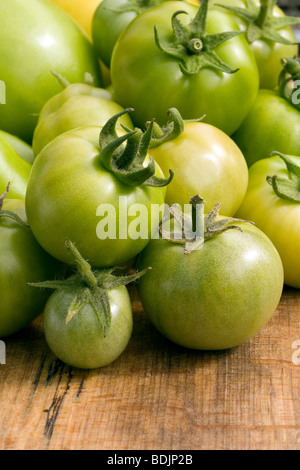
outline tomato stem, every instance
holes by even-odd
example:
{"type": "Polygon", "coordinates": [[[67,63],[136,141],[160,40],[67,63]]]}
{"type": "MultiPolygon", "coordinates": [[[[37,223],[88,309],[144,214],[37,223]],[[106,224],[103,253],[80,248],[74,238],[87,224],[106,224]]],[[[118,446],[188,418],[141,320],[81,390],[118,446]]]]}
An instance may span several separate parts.
{"type": "Polygon", "coordinates": [[[81,255],[80,253],[76,247],[71,241],[67,239],[65,242],[66,247],[67,247],[70,252],[74,262],[76,265],[78,271],[87,285],[89,287],[92,289],[98,286],[98,282],[92,271],[91,266],[81,255]]]}
{"type": "Polygon", "coordinates": [[[203,49],[203,41],[202,43],[201,39],[196,38],[193,38],[188,42],[187,47],[187,49],[191,52],[195,54],[199,54],[203,49]]]}
{"type": "Polygon", "coordinates": [[[271,7],[273,6],[274,2],[273,0],[261,0],[261,2],[260,11],[257,19],[255,23],[259,28],[263,28],[266,23],[268,19],[268,17],[271,12],[271,7]]]}
{"type": "Polygon", "coordinates": [[[217,203],[205,217],[204,212],[204,201],[201,196],[195,195],[190,199],[191,215],[186,215],[177,204],[170,207],[170,215],[175,219],[174,229],[169,231],[165,230],[164,225],[169,215],[165,216],[161,222],[159,229],[162,238],[174,243],[183,244],[185,254],[189,254],[194,251],[202,248],[206,240],[216,236],[228,230],[234,229],[243,232],[242,228],[234,224],[239,223],[253,223],[242,219],[230,218],[219,218],[219,212],[222,204],[217,203]]]}

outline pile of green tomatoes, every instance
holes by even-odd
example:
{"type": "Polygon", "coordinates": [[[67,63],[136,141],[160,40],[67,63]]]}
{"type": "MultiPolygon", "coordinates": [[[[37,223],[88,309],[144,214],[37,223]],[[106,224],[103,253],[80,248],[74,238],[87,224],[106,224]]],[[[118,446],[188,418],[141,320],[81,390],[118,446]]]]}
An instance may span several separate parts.
{"type": "Polygon", "coordinates": [[[284,285],[300,289],[300,61],[293,27],[300,23],[300,18],[287,17],[273,0],[174,0],[102,0],[94,14],[91,41],[66,12],[47,0],[1,0],[0,61],[0,329],[0,338],[5,338],[23,329],[42,313],[45,339],[53,353],[64,362],[78,368],[96,368],[108,365],[122,354],[130,341],[133,325],[132,303],[127,285],[135,282],[141,303],[149,319],[162,335],[182,347],[200,350],[222,350],[238,346],[257,334],[270,320],[280,301],[284,285]],[[108,83],[104,83],[103,66],[108,70],[108,83]]]}

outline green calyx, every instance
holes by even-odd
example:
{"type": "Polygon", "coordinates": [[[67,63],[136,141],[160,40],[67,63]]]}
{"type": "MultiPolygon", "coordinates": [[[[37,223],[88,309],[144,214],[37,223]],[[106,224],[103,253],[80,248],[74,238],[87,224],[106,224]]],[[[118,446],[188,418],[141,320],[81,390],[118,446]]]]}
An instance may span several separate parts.
{"type": "Polygon", "coordinates": [[[71,84],[65,77],[58,73],[54,71],[51,71],[51,73],[56,79],[63,89],[64,89],[71,85],[71,84]]]}
{"type": "Polygon", "coordinates": [[[189,75],[197,74],[202,68],[207,67],[223,72],[231,74],[237,72],[239,69],[233,69],[221,60],[215,51],[218,46],[234,37],[244,33],[239,31],[233,31],[216,34],[207,35],[207,22],[208,6],[209,0],[203,0],[194,19],[186,26],[182,24],[178,17],[183,14],[187,14],[185,10],[180,10],[174,13],[171,20],[173,31],[173,37],[167,44],[162,44],[159,37],[159,32],[156,26],[154,28],[155,43],[161,51],[171,57],[178,59],[180,68],[183,73],[189,75]]]}
{"type": "Polygon", "coordinates": [[[103,5],[101,5],[101,8],[107,10],[119,13],[123,13],[132,12],[136,13],[138,15],[142,13],[148,9],[158,5],[162,3],[162,2],[166,0],[126,0],[126,1],[123,5],[119,5],[119,6],[115,8],[103,5]]]}
{"type": "Polygon", "coordinates": [[[300,24],[300,19],[298,18],[284,16],[282,17],[274,16],[273,11],[274,8],[277,3],[277,0],[260,0],[260,6],[258,6],[254,0],[246,0],[246,8],[232,7],[220,4],[216,5],[227,10],[243,20],[246,25],[246,35],[247,39],[250,44],[259,39],[263,39],[278,43],[289,45],[293,45],[294,43],[282,37],[278,31],[282,28],[293,25],[300,24]]]}
{"type": "Polygon", "coordinates": [[[279,175],[268,176],[267,181],[272,187],[275,193],[279,198],[293,202],[300,203],[300,166],[295,164],[289,157],[278,152],[272,152],[270,156],[277,156],[281,158],[284,162],[287,168],[288,172],[288,178],[277,176],[279,175]]]}
{"type": "Polygon", "coordinates": [[[122,126],[126,132],[124,135],[118,136],[116,132],[116,124],[119,117],[128,112],[134,110],[130,109],[126,109],[109,119],[101,131],[99,140],[101,151],[100,155],[101,161],[105,168],[114,174],[122,183],[133,186],[139,186],[143,185],[157,187],[162,187],[167,185],[173,180],[173,172],[170,170],[169,178],[160,178],[155,175],[156,167],[153,158],[149,156],[149,161],[145,167],[145,162],[152,137],[154,121],[151,122],[145,132],[138,128],[131,130],[122,126]]]}
{"type": "MultiPolygon", "coordinates": [[[[54,71],[49,72],[54,76],[63,89],[64,89],[72,85],[71,82],[68,81],[67,78],[60,74],[54,71]]],[[[84,75],[84,83],[79,83],[79,85],[83,85],[85,84],[89,86],[93,86],[94,84],[94,80],[91,74],[87,72],[84,75]]]]}
{"type": "Polygon", "coordinates": [[[85,73],[84,78],[84,83],[71,83],[63,76],[57,72],[51,71],[51,73],[56,79],[62,88],[62,92],[52,98],[49,102],[52,103],[54,99],[58,101],[58,105],[62,105],[65,100],[77,95],[88,96],[93,96],[98,98],[102,98],[108,100],[112,100],[112,95],[108,90],[94,86],[94,80],[92,76],[87,72],[85,73]],[[65,99],[62,102],[61,96],[65,99]]]}
{"type": "Polygon", "coordinates": [[[115,268],[93,271],[90,264],[83,258],[74,244],[70,241],[66,239],[66,246],[70,252],[76,267],[77,273],[65,280],[48,281],[39,283],[29,283],[30,286],[41,288],[47,288],[57,290],[61,290],[70,293],[73,297],[66,316],[66,325],[87,305],[92,308],[98,320],[104,336],[108,334],[111,323],[111,312],[108,294],[108,290],[122,286],[135,281],[144,275],[150,268],[148,268],[136,274],[125,276],[113,276],[115,268]]]}
{"type": "Polygon", "coordinates": [[[293,58],[283,58],[281,61],[283,68],[279,76],[279,92],[281,96],[285,99],[293,106],[300,111],[300,59],[296,57],[293,58]]]}
{"type": "Polygon", "coordinates": [[[184,245],[184,250],[185,254],[189,254],[194,251],[201,249],[207,240],[229,230],[233,229],[243,231],[240,226],[235,225],[236,222],[253,223],[241,219],[231,218],[219,218],[219,212],[221,207],[221,203],[217,203],[205,217],[204,211],[204,200],[200,195],[195,195],[190,199],[191,211],[189,214],[183,213],[181,208],[178,204],[171,205],[169,209],[171,217],[175,220],[172,230],[166,230],[164,226],[169,216],[168,214],[164,217],[160,225],[159,230],[162,238],[171,242],[184,245]]]}
{"type": "MultiPolygon", "coordinates": [[[[191,122],[200,122],[205,116],[200,117],[202,118],[191,120],[183,120],[183,119],[179,111],[175,108],[170,108],[167,112],[168,120],[165,126],[161,127],[158,123],[154,122],[152,135],[150,143],[150,149],[161,145],[166,142],[167,142],[176,138],[182,134],[184,130],[185,124],[191,122]]],[[[151,121],[145,124],[147,126],[151,125],[151,121]]]]}
{"type": "Polygon", "coordinates": [[[9,192],[10,187],[10,183],[9,182],[5,191],[0,197],[0,218],[7,218],[11,219],[19,224],[28,228],[29,227],[18,215],[11,211],[7,210],[3,210],[3,204],[5,199],[9,192]]]}

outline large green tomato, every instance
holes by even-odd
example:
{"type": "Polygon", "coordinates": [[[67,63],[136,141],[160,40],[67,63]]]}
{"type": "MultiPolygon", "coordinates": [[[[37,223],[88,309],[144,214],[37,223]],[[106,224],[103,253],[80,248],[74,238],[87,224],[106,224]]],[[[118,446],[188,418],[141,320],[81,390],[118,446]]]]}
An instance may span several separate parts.
{"type": "Polygon", "coordinates": [[[4,134],[0,133],[0,186],[2,189],[6,187],[9,181],[11,184],[11,188],[7,197],[14,199],[25,199],[25,195],[28,181],[31,169],[31,164],[21,158],[14,148],[9,142],[4,134]]]}
{"type": "MultiPolygon", "coordinates": [[[[213,0],[211,4],[220,4],[229,7],[236,7],[246,9],[248,13],[253,13],[253,16],[256,20],[255,26],[263,28],[255,32],[259,36],[252,39],[246,34],[255,57],[258,66],[260,77],[260,88],[275,89],[277,85],[277,78],[281,68],[281,59],[285,57],[295,57],[298,53],[298,47],[295,35],[292,29],[289,25],[277,27],[276,21],[280,19],[284,19],[288,21],[283,11],[277,6],[272,6],[273,0],[213,0]],[[264,14],[260,12],[260,6],[269,4],[269,11],[264,14]],[[275,42],[276,36],[270,36],[270,26],[273,20],[273,34],[276,34],[278,40],[281,41],[280,36],[283,42],[275,42]],[[287,41],[291,44],[283,43],[287,41]],[[263,18],[266,13],[267,17],[263,18]]],[[[242,31],[247,30],[247,23],[242,16],[234,15],[242,31]]],[[[299,17],[298,22],[300,23],[299,17]]]]}
{"type": "MultiPolygon", "coordinates": [[[[64,242],[67,237],[74,242],[84,258],[90,261],[93,267],[113,266],[130,260],[140,252],[148,242],[149,238],[159,222],[160,205],[164,203],[166,187],[156,187],[151,185],[152,178],[162,177],[157,184],[167,184],[160,169],[154,161],[146,163],[148,157],[138,151],[135,162],[131,161],[133,156],[132,149],[137,144],[138,132],[132,135],[133,140],[129,138],[124,153],[118,153],[122,149],[121,141],[115,141],[115,137],[104,134],[104,126],[99,139],[100,127],[87,127],[70,131],[57,137],[42,150],[34,161],[26,195],[26,211],[32,231],[43,248],[58,259],[66,262],[70,260],[64,242]],[[108,154],[114,146],[116,153],[112,152],[108,154]],[[124,160],[129,157],[129,166],[124,160]],[[117,145],[111,143],[111,136],[117,145]],[[117,156],[121,158],[120,165],[117,156]]],[[[130,133],[125,136],[123,131],[122,139],[127,137],[130,133]]]]}
{"type": "MultiPolygon", "coordinates": [[[[57,136],[63,133],[76,128],[90,126],[103,126],[107,121],[111,117],[122,110],[123,108],[112,100],[109,92],[103,89],[83,84],[73,84],[67,86],[64,90],[50,99],[44,106],[41,111],[37,125],[34,131],[33,140],[33,148],[35,156],[52,140],[57,136]]],[[[118,123],[132,128],[132,122],[128,115],[123,115],[118,123]]]]}
{"type": "Polygon", "coordinates": [[[191,194],[200,194],[205,199],[207,211],[211,209],[216,201],[222,204],[221,213],[232,217],[242,202],[247,189],[248,179],[248,171],[245,159],[238,147],[230,137],[216,127],[200,122],[187,122],[184,126],[184,130],[179,136],[156,147],[151,149],[150,153],[166,175],[170,167],[174,172],[174,177],[171,183],[167,186],[166,203],[171,204],[178,203],[182,205],[189,203],[191,194]]]}
{"type": "Polygon", "coordinates": [[[246,118],[238,130],[234,133],[232,137],[243,153],[245,157],[249,167],[258,160],[268,157],[272,151],[277,151],[300,156],[300,110],[293,106],[276,91],[266,90],[260,90],[254,104],[246,118]]]}
{"type": "Polygon", "coordinates": [[[220,350],[234,347],[246,341],[266,325],[279,303],[283,286],[283,269],[279,255],[274,246],[264,233],[251,224],[229,219],[228,224],[243,230],[232,229],[222,232],[223,227],[218,227],[219,218],[215,224],[210,224],[203,245],[190,252],[180,243],[172,242],[166,239],[151,240],[138,259],[137,268],[142,269],[150,265],[152,269],[138,282],[139,295],[144,308],[154,326],[166,337],[177,344],[189,348],[204,350],[220,350]]]}
{"type": "Polygon", "coordinates": [[[80,28],[75,23],[62,9],[47,0],[1,0],[0,5],[1,26],[0,33],[0,78],[6,85],[6,105],[1,105],[0,116],[0,128],[20,137],[30,143],[37,120],[37,116],[45,102],[52,96],[60,91],[60,86],[54,76],[49,72],[54,71],[64,76],[71,82],[83,82],[86,72],[92,77],[96,86],[101,86],[101,79],[97,57],[91,44],[80,28]]]}
{"type": "Polygon", "coordinates": [[[258,161],[249,169],[249,186],[244,200],[237,214],[237,216],[253,220],[257,226],[270,238],[276,247],[281,257],[284,267],[285,283],[293,287],[300,288],[300,190],[300,156],[296,157],[275,156],[258,161]]]}
{"type": "Polygon", "coordinates": [[[184,119],[199,118],[205,114],[204,121],[219,128],[230,135],[237,129],[247,114],[255,99],[258,89],[258,71],[251,49],[243,36],[225,35],[228,41],[221,43],[224,39],[223,33],[230,31],[238,32],[238,27],[232,16],[219,10],[209,10],[207,20],[203,16],[206,11],[207,1],[203,2],[200,11],[193,5],[170,1],[161,4],[143,13],[131,22],[119,38],[114,49],[111,65],[111,75],[116,101],[125,107],[132,106],[135,110],[132,116],[133,122],[141,128],[146,122],[155,118],[160,125],[164,122],[166,110],[174,107],[178,109],[184,119]],[[197,20],[192,21],[197,14],[197,20]]]}
{"type": "MultiPolygon", "coordinates": [[[[3,215],[0,211],[0,295],[1,299],[0,306],[0,338],[17,332],[26,326],[36,317],[42,312],[48,297],[49,293],[44,290],[37,290],[27,285],[27,283],[44,281],[58,274],[59,267],[57,262],[46,253],[39,245],[35,239],[29,227],[22,225],[18,222],[4,215],[4,211],[12,211],[26,223],[25,208],[24,201],[11,199],[4,201],[3,210],[3,215]]],[[[2,191],[6,188],[2,186],[2,191]]]]}

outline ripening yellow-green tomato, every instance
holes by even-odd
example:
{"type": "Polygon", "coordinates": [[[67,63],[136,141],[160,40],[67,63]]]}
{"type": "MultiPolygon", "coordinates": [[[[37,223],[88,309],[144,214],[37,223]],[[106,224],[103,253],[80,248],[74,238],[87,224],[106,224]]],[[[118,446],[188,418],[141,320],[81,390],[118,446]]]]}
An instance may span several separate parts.
{"type": "Polygon", "coordinates": [[[249,183],[247,192],[244,200],[237,214],[237,217],[245,218],[254,222],[256,226],[264,232],[271,240],[275,246],[282,260],[284,271],[285,283],[295,288],[300,288],[300,195],[299,187],[300,163],[300,157],[288,156],[274,153],[274,156],[260,160],[253,164],[249,171],[249,183]]]}
{"type": "Polygon", "coordinates": [[[248,171],[245,159],[241,151],[231,138],[219,129],[203,122],[187,122],[184,126],[184,131],[177,137],[150,150],[150,153],[166,175],[171,168],[174,172],[174,178],[167,187],[166,200],[167,205],[177,203],[181,205],[188,204],[192,195],[200,194],[206,202],[206,207],[209,211],[217,201],[221,203],[221,215],[233,216],[241,204],[247,189],[248,177],[248,171]]]}
{"type": "Polygon", "coordinates": [[[95,11],[102,0],[50,0],[54,3],[58,5],[63,9],[76,21],[77,21],[91,38],[91,31],[92,19],[95,11]]]}

